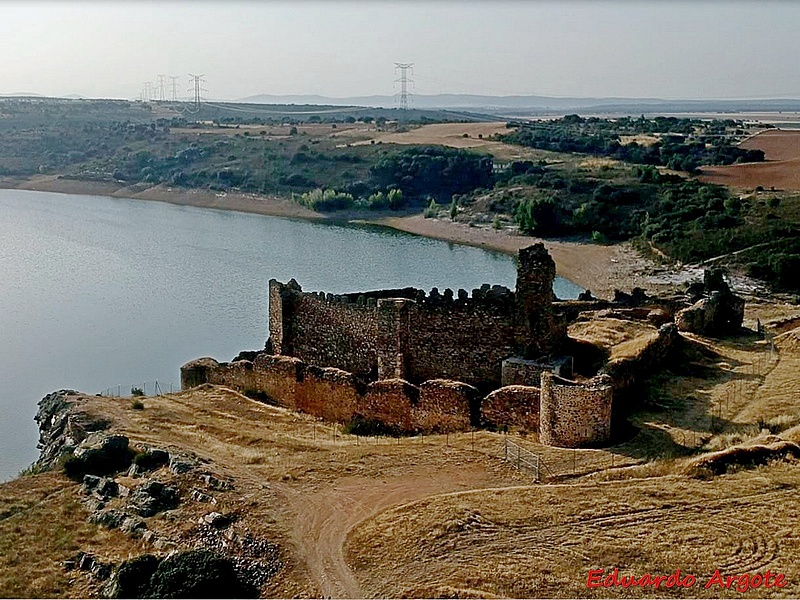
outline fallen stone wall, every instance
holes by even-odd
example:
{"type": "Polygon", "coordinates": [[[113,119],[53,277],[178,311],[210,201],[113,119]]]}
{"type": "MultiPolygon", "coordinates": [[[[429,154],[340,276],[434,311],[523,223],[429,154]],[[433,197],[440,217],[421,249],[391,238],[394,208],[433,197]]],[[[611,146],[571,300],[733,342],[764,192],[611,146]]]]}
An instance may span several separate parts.
{"type": "Polygon", "coordinates": [[[601,370],[600,374],[605,374],[610,377],[615,391],[615,399],[621,400],[641,382],[655,372],[661,369],[668,360],[670,353],[680,339],[680,335],[675,324],[670,323],[659,327],[657,336],[653,337],[636,355],[612,360],[601,370]]]}

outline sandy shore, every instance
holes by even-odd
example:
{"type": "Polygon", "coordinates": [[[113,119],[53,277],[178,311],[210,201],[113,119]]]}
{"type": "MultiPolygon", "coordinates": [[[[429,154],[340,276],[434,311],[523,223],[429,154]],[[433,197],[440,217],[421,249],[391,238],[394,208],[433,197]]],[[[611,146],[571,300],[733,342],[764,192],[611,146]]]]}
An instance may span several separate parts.
{"type": "Polygon", "coordinates": [[[131,186],[109,182],[89,181],[65,179],[54,176],[39,176],[25,179],[0,178],[0,188],[40,191],[82,195],[97,195],[163,202],[182,205],[276,216],[323,220],[325,216],[304,207],[286,198],[244,193],[222,193],[205,190],[178,188],[163,185],[153,186],[138,184],[131,186]]]}
{"type": "Polygon", "coordinates": [[[654,267],[638,255],[629,244],[600,245],[554,240],[547,240],[521,235],[505,230],[497,230],[487,227],[473,227],[447,220],[425,218],[421,215],[400,217],[389,217],[381,219],[377,223],[419,235],[515,254],[520,249],[536,242],[543,242],[556,263],[557,274],[591,291],[595,296],[612,298],[614,289],[629,290],[633,287],[652,287],[648,280],[648,275],[654,267]]]}
{"type": "MultiPolygon", "coordinates": [[[[382,216],[370,218],[369,222],[393,228],[414,234],[514,254],[521,248],[541,240],[551,253],[556,264],[557,274],[593,292],[596,296],[610,298],[614,289],[628,290],[636,286],[653,289],[649,278],[654,266],[644,261],[627,243],[608,246],[562,241],[544,240],[486,227],[470,227],[464,224],[438,219],[426,219],[421,215],[405,216],[382,216]]],[[[82,195],[98,195],[164,202],[181,205],[253,213],[274,216],[313,219],[325,219],[329,217],[305,208],[286,198],[240,193],[216,193],[211,191],[174,188],[162,185],[149,187],[145,185],[126,186],[118,183],[75,180],[43,175],[24,179],[0,178],[0,188],[42,191],[82,195]]],[[[332,218],[342,219],[344,215],[339,214],[332,218]]]]}

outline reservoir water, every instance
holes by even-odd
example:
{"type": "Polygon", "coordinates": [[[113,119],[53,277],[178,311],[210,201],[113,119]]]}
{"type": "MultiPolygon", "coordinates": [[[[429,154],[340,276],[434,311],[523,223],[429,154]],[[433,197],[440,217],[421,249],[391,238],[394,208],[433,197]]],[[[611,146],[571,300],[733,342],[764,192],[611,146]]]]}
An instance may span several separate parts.
{"type": "MultiPolygon", "coordinates": [[[[11,478],[37,458],[38,431],[33,420],[39,398],[56,389],[129,394],[132,385],[153,393],[156,379],[162,391],[179,388],[179,367],[199,355],[229,360],[241,350],[262,348],[267,337],[268,279],[297,280],[307,291],[322,290],[335,293],[404,286],[472,289],[486,283],[515,286],[515,265],[509,255],[409,235],[385,228],[312,222],[123,199],[0,189],[0,481],[11,478]]],[[[581,289],[561,278],[554,285],[560,298],[574,298],[581,289]]]]}

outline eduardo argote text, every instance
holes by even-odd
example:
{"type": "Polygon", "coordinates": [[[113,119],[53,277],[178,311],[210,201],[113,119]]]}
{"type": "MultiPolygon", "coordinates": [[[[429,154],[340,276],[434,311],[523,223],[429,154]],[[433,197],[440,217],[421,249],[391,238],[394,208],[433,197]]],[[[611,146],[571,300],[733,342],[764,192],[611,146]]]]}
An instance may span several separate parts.
{"type": "Polygon", "coordinates": [[[680,568],[668,575],[654,575],[647,573],[640,575],[621,575],[618,568],[608,572],[604,569],[590,569],[587,576],[587,588],[638,587],[652,587],[656,589],[669,588],[690,588],[701,585],[703,589],[728,589],[743,593],[751,589],[766,588],[784,588],[787,584],[785,575],[767,570],[762,573],[729,575],[724,574],[718,569],[709,577],[698,577],[692,574],[682,574],[680,568]]]}

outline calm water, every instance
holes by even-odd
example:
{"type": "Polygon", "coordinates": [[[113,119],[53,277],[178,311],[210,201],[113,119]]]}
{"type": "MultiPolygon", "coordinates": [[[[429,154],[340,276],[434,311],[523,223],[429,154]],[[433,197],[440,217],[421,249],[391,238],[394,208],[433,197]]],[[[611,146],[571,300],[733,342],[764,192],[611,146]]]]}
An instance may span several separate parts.
{"type": "MultiPolygon", "coordinates": [[[[155,379],[164,391],[179,385],[179,366],[191,359],[205,355],[228,361],[241,350],[262,348],[268,333],[267,280],[295,278],[306,290],[341,292],[407,286],[472,289],[486,282],[514,287],[515,267],[509,256],[404,234],[383,228],[333,225],[122,199],[0,190],[0,481],[9,478],[36,459],[37,430],[33,419],[38,399],[53,390],[67,388],[93,393],[111,389],[128,394],[132,385],[153,391],[155,379]]],[[[560,279],[556,291],[562,297],[575,297],[580,288],[560,279]]]]}

